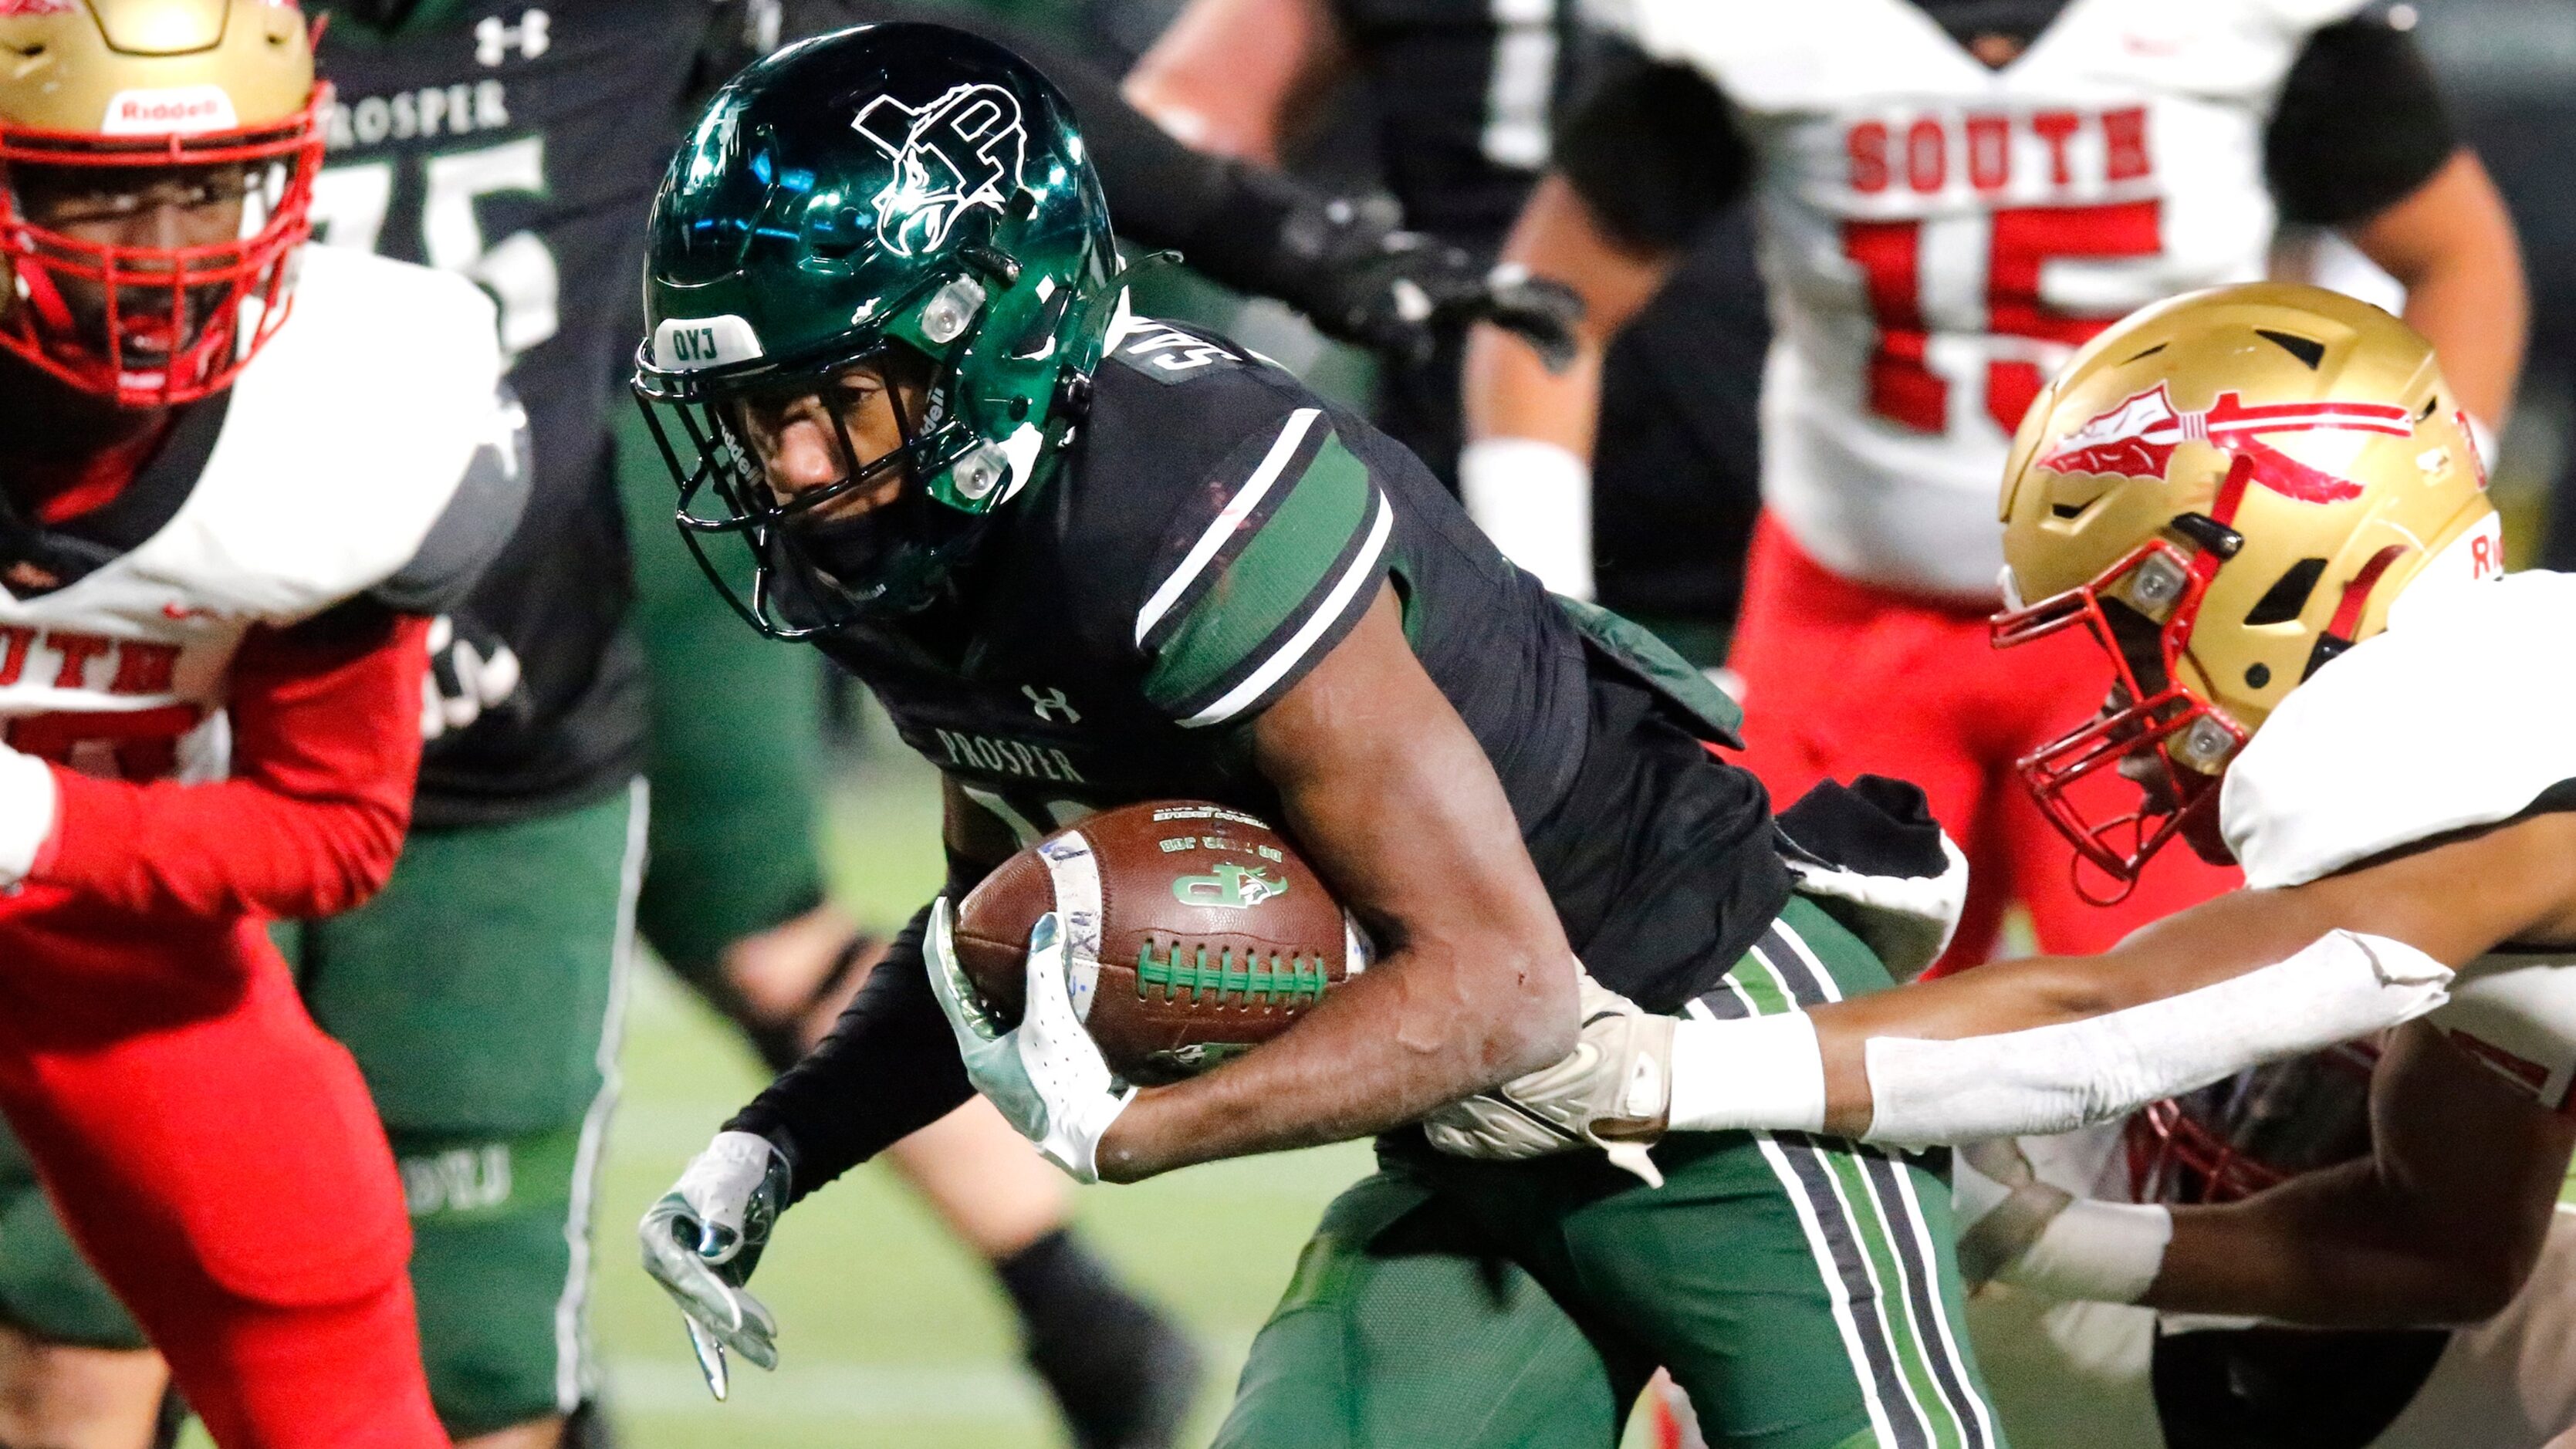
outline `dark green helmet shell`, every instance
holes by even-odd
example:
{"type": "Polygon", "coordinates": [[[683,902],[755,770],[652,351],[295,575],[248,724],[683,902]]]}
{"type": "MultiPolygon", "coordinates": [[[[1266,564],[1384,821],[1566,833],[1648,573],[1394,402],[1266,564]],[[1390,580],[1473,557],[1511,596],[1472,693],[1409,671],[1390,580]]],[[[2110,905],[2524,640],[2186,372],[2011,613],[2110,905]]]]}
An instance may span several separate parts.
{"type": "MultiPolygon", "coordinates": [[[[929,360],[931,380],[907,463],[930,500],[962,515],[982,515],[1039,481],[1069,426],[1067,384],[1097,366],[1109,320],[1115,254],[1105,198],[1065,101],[1035,69],[993,42],[933,24],[894,23],[853,28],[790,45],[739,74],[717,92],[672,161],[652,210],[645,288],[647,331],[634,384],[646,404],[709,404],[738,391],[818,378],[898,344],[929,360]]],[[[710,451],[738,470],[747,463],[717,440],[710,451]]]]}

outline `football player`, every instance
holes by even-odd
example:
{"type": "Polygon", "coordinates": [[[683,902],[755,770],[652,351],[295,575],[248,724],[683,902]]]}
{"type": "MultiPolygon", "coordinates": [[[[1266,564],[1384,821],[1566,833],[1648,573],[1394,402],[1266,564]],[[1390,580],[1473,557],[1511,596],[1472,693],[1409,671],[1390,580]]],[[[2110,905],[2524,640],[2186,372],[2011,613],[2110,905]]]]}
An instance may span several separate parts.
{"type": "MultiPolygon", "coordinates": [[[[2463,408],[2425,339],[2368,305],[2316,289],[2264,284],[2205,292],[2151,308],[2095,339],[2028,412],[2002,494],[2010,608],[1993,623],[1998,645],[2071,637],[2109,672],[2108,702],[2022,764],[2031,792],[2080,853],[2117,880],[2175,842],[2245,867],[2249,886],[2150,926],[2099,958],[2018,960],[1797,1016],[1683,1023],[1669,1048],[1671,1123],[1712,1129],[1836,1127],[1907,1145],[2063,1129],[2294,1051],[2289,1036],[2373,1029],[2371,998],[2422,1016],[2391,1035],[2370,1080],[2366,1153],[2224,1205],[2080,1203],[2005,1164],[1970,1237],[2003,1279],[2070,1296],[2318,1326],[2493,1323],[2453,1345],[2379,1342],[2369,1385],[2336,1384],[2338,1442],[2538,1444],[2569,1427],[2576,1383],[2565,1362],[2564,1290],[2516,1299],[2544,1250],[2569,1261],[2554,1211],[2576,1135],[2567,1107],[2576,1061],[2568,993],[2576,984],[2576,761],[2560,724],[2571,702],[2563,672],[2514,665],[2576,631],[2576,582],[2555,573],[2502,576],[2499,530],[2463,408]],[[2080,786],[2118,786],[2128,803],[2106,817],[2080,786]]],[[[2154,1369],[2167,1429],[2258,1442],[2317,1389],[2298,1341],[2192,1338],[2154,1369]]],[[[1620,1134],[1620,1123],[1513,1094],[1576,1133],[1620,1134]]]]}
{"type": "MultiPolygon", "coordinates": [[[[420,728],[427,737],[410,838],[385,890],[360,910],[280,929],[311,1011],[355,1053],[396,1148],[413,1224],[412,1276],[435,1407],[451,1434],[486,1449],[600,1435],[586,1331],[590,1211],[611,1097],[623,968],[637,912],[665,957],[757,1025],[766,1056],[782,1065],[802,1049],[793,1016],[835,959],[864,968],[867,943],[821,897],[802,778],[778,806],[782,730],[741,716],[780,665],[685,653],[648,692],[635,637],[622,626],[629,584],[605,412],[628,351],[644,207],[677,135],[683,100],[750,57],[737,7],[678,0],[647,16],[625,5],[337,5],[321,59],[338,92],[320,122],[329,150],[309,208],[322,241],[461,273],[491,296],[505,363],[532,420],[535,502],[482,583],[438,613],[420,728]],[[675,870],[637,901],[648,830],[638,772],[649,764],[676,835],[655,827],[652,852],[675,870]],[[716,971],[727,930],[756,939],[738,979],[716,971]],[[658,711],[660,756],[647,757],[647,697],[658,711]],[[768,748],[707,747],[730,727],[768,748]],[[740,1010],[765,985],[769,1013],[740,1010]]],[[[1196,1380],[1189,1344],[1070,1236],[1062,1182],[988,1112],[962,1114],[901,1154],[995,1269],[1021,1316],[1030,1353],[1085,1444],[1149,1444],[1180,1416],[1196,1380]]],[[[21,1332],[0,1340],[0,1401],[20,1410],[0,1441],[132,1446],[163,1381],[142,1331],[82,1263],[23,1169],[10,1183],[0,1305],[21,1332]]]]}
{"type": "MultiPolygon", "coordinates": [[[[2475,157],[2456,145],[2401,15],[2342,0],[2004,0],[1842,0],[1775,8],[1630,0],[1622,23],[1638,54],[1569,125],[1505,256],[1581,289],[1596,343],[1654,290],[1693,219],[1740,194],[1754,198],[1779,326],[1764,379],[1763,502],[1731,664],[1747,691],[1749,763],[1777,798],[1868,770],[1917,782],[1974,864],[1968,913],[1939,971],[1987,958],[2008,902],[2025,904],[2042,949],[2084,953],[2234,882],[2234,875],[2169,853],[2134,880],[2072,875],[2046,820],[2022,797],[2011,767],[2066,714],[2098,703],[2084,657],[2064,639],[1997,656],[1985,639],[2000,559],[1985,504],[2012,431],[2048,376],[2106,322],[2162,295],[2261,276],[2276,216],[2335,226],[2408,288],[2407,316],[2438,348],[2472,420],[2501,421],[2522,347],[2524,300],[2510,224],[2475,157]]],[[[1487,334],[1470,349],[1470,436],[1522,440],[1524,509],[1569,490],[1592,446],[1594,410],[1586,367],[1553,375],[1510,340],[1487,334]]]]}
{"type": "MultiPolygon", "coordinates": [[[[501,391],[490,304],[470,285],[425,269],[304,248],[330,95],[314,79],[306,16],[263,0],[26,0],[0,18],[0,272],[0,893],[0,1105],[79,1248],[48,1235],[44,1201],[21,1197],[6,1217],[6,1258],[75,1273],[86,1258],[133,1311],[222,1445],[445,1445],[420,1369],[401,1184],[351,1057],[314,1027],[262,921],[345,911],[383,887],[402,844],[417,766],[424,636],[498,550],[525,501],[516,406],[501,391]]],[[[159,1368],[122,1419],[57,1436],[41,1393],[0,1397],[0,1438],[19,1443],[135,1445],[151,1435],[159,1368]]],[[[54,1388],[74,1396],[131,1383],[130,1363],[74,1357],[54,1388]]]]}
{"type": "Polygon", "coordinates": [[[1702,744],[1732,736],[1731,708],[1694,670],[1606,614],[1569,611],[1501,559],[1423,466],[1363,422],[1219,338],[1131,314],[1087,152],[1054,90],[1012,55],[938,26],[886,24],[789,47],[718,92],[657,200],[647,286],[652,332],[636,377],[681,480],[688,538],[749,548],[756,582],[735,603],[766,634],[812,640],[876,691],[904,739],[946,776],[951,874],[822,1045],[735,1118],[642,1225],[649,1266],[682,1301],[720,1386],[724,1346],[772,1364],[774,1324],[742,1287],[775,1212],[980,1090],[1073,1176],[1130,1181],[1200,1161],[1384,1132],[1384,1169],[1331,1207],[1289,1297],[1256,1343],[1223,1443],[1609,1444],[1646,1373],[1666,1363],[1743,1444],[1996,1443],[1957,1317],[1943,1187],[1919,1162],[1812,1138],[1709,1138],[1666,1160],[1660,1192],[1586,1159],[1495,1166],[1437,1160],[1405,1126],[1430,1107],[1563,1055],[1577,1026],[1574,955],[1657,1011],[1720,991],[1757,941],[1800,973],[1792,990],[1827,996],[1886,984],[1868,950],[1790,891],[1757,785],[1702,744]],[[1117,1094],[1089,1040],[1001,1037],[949,988],[948,905],[1022,842],[1100,806],[1183,794],[1279,818],[1389,951],[1280,1040],[1186,1084],[1117,1094]]]}
{"type": "MultiPolygon", "coordinates": [[[[1495,439],[1461,455],[1458,345],[1444,345],[1430,360],[1385,374],[1376,421],[1456,488],[1506,552],[1557,592],[1601,602],[1639,620],[1704,668],[1722,665],[1741,590],[1741,561],[1756,507],[1754,412],[1758,359],[1769,334],[1744,206],[1716,212],[1656,298],[1607,346],[1599,374],[1605,425],[1591,491],[1530,503],[1515,442],[1495,439]],[[1568,509],[1589,512],[1594,527],[1562,527],[1568,509]]],[[[1477,256],[1494,257],[1550,156],[1559,106],[1582,89],[1599,41],[1575,0],[1496,6],[1485,0],[1195,0],[1123,82],[1127,96],[1196,148],[1268,162],[1306,142],[1316,99],[1348,84],[1368,110],[1383,178],[1410,227],[1477,256]]]]}

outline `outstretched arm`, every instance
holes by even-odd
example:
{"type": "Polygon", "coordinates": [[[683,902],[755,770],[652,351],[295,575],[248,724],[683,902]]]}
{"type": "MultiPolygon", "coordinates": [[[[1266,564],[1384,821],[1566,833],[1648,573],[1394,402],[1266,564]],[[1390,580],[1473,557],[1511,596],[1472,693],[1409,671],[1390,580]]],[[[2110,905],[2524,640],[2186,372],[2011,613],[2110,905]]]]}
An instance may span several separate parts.
{"type": "Polygon", "coordinates": [[[2576,816],[2555,814],[2526,819],[2294,888],[2232,893],[2142,929],[2100,958],[2031,958],[1835,1004],[1803,1016],[1685,1024],[1675,1046],[1674,1127],[1812,1128],[1891,1142],[1961,1140],[2059,1130],[2104,1119],[2235,1071],[2390,1027],[2439,1005],[2447,972],[2509,939],[2566,939],[2576,920],[2576,816]]]}
{"type": "Polygon", "coordinates": [[[1255,760],[1280,792],[1287,824],[1313,864],[1384,949],[1370,971],[1335,989],[1291,1031],[1211,1074],[1139,1093],[1098,1143],[1100,1176],[1129,1181],[1195,1162],[1355,1138],[1403,1124],[1438,1106],[1559,1059],[1571,1046],[1577,1022],[1574,959],[1490,762],[1405,643],[1394,593],[1384,588],[1366,617],[1340,645],[1252,725],[1255,760]]]}

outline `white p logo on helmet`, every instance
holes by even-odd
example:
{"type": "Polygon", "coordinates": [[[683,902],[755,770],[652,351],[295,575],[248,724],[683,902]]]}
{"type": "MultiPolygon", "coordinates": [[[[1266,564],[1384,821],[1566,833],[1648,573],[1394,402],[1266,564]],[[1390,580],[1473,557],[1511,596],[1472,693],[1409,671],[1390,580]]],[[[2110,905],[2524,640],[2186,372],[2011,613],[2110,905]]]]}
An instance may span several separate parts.
{"type": "Polygon", "coordinates": [[[990,83],[963,83],[919,109],[883,94],[864,105],[851,124],[894,162],[894,177],[875,197],[878,241],[895,255],[911,257],[939,248],[963,213],[981,206],[1000,211],[1020,184],[1027,139],[1019,100],[1008,91],[990,83]]]}

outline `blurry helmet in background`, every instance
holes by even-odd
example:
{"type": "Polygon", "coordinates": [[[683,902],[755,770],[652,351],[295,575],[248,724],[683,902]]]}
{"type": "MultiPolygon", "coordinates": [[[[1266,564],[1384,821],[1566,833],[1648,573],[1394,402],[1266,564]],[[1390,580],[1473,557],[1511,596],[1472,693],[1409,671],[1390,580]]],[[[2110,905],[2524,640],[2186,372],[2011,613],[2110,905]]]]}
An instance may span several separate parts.
{"type": "Polygon", "coordinates": [[[327,87],[316,85],[309,24],[296,7],[267,0],[0,0],[0,288],[0,348],[81,389],[139,407],[193,401],[227,386],[289,313],[296,250],[309,234],[308,208],[322,156],[327,87]],[[112,191],[162,177],[246,174],[244,235],[208,245],[108,245],[67,235],[29,218],[21,193],[40,179],[112,191]]]}
{"type": "Polygon", "coordinates": [[[2018,762],[2027,787],[2080,854],[2125,893],[2147,858],[2196,816],[2212,814],[2225,767],[2291,689],[2342,651],[2383,629],[2391,600],[2420,579],[2493,577],[2502,571],[2498,525],[2466,419],[2425,340],[2386,311],[2321,288],[2264,283],[2194,293],[2143,309],[2091,341],[2026,412],[2009,458],[2001,495],[2007,609],[1993,623],[1998,648],[2074,630],[2095,640],[2112,671],[2105,709],[2018,762]]]}

